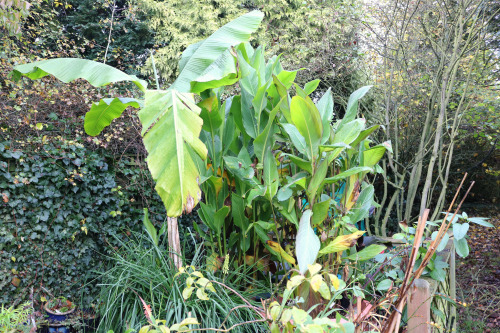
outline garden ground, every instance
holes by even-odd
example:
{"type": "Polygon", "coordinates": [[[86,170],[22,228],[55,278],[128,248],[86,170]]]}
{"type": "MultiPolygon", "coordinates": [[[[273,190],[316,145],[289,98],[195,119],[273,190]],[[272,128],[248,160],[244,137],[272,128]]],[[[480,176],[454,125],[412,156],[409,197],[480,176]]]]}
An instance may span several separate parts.
{"type": "Polygon", "coordinates": [[[496,333],[500,332],[500,314],[499,310],[500,304],[500,250],[499,246],[500,234],[500,209],[499,205],[494,206],[490,205],[477,205],[474,212],[469,213],[474,216],[487,216],[492,218],[488,221],[495,225],[495,229],[489,228],[483,228],[472,223],[469,230],[470,240],[470,254],[467,258],[458,260],[457,265],[457,295],[462,302],[466,302],[467,306],[459,309],[459,332],[477,332],[496,333]]]}

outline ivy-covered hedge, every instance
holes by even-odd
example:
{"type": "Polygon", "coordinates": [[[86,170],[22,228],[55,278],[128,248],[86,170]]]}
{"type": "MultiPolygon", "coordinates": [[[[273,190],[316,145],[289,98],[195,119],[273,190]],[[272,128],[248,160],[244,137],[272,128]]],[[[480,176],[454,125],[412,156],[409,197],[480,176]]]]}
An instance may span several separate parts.
{"type": "MultiPolygon", "coordinates": [[[[27,299],[33,288],[35,301],[48,294],[42,287],[55,294],[70,297],[76,301],[91,302],[97,293],[96,284],[94,271],[106,266],[106,256],[111,246],[117,246],[114,236],[123,237],[131,230],[142,230],[143,207],[149,207],[153,219],[157,224],[165,222],[165,208],[156,193],[144,163],[134,158],[123,157],[117,161],[105,157],[104,152],[93,151],[78,143],[61,139],[50,142],[45,138],[37,142],[24,143],[21,150],[11,150],[9,143],[0,143],[0,291],[0,303],[15,304],[27,299]]],[[[191,216],[180,220],[181,224],[189,223],[191,216]]]]}

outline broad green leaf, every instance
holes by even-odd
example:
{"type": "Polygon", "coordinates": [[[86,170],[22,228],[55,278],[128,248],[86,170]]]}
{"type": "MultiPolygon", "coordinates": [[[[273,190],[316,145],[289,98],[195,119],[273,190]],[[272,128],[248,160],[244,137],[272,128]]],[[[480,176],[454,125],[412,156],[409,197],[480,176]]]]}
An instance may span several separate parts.
{"type": "Polygon", "coordinates": [[[357,114],[359,101],[370,89],[373,86],[364,86],[353,92],[349,98],[348,103],[344,117],[340,123],[338,129],[341,129],[345,125],[355,119],[357,114]]]}
{"type": "Polygon", "coordinates": [[[198,45],[189,49],[189,58],[186,54],[182,63],[182,69],[177,78],[170,88],[183,92],[189,92],[191,87],[190,83],[196,79],[215,61],[229,48],[249,40],[251,34],[256,31],[263,18],[263,13],[257,11],[253,11],[239,17],[223,26],[198,45]]]}
{"type": "Polygon", "coordinates": [[[304,89],[303,89],[306,94],[309,95],[317,88],[320,82],[320,80],[318,79],[311,81],[305,84],[304,89]]]}
{"type": "Polygon", "coordinates": [[[232,54],[232,50],[228,48],[211,64],[194,80],[191,83],[191,92],[195,93],[199,93],[209,89],[217,88],[223,86],[230,86],[239,80],[237,73],[236,60],[235,56],[232,54]]]}
{"type": "Polygon", "coordinates": [[[158,237],[156,228],[154,226],[149,219],[148,214],[148,209],[144,207],[143,212],[144,212],[143,223],[149,235],[153,241],[155,245],[158,245],[158,237]]]}
{"type": "Polygon", "coordinates": [[[388,290],[392,285],[392,280],[388,279],[384,279],[377,284],[376,289],[380,291],[388,290]]]}
{"type": "Polygon", "coordinates": [[[334,183],[353,175],[364,172],[369,172],[373,170],[372,168],[368,167],[354,167],[352,168],[347,170],[335,176],[327,178],[324,180],[324,184],[329,184],[334,183]]]}
{"type": "Polygon", "coordinates": [[[309,197],[313,198],[320,187],[326,176],[328,169],[328,163],[327,159],[322,159],[324,160],[320,161],[319,165],[316,170],[309,183],[307,191],[309,197]]]}
{"type": "Polygon", "coordinates": [[[308,265],[314,264],[320,248],[320,240],[311,227],[310,223],[312,212],[311,210],[305,210],[300,220],[298,233],[296,239],[296,255],[299,267],[300,274],[305,274],[308,268],[308,265]]]}
{"type": "Polygon", "coordinates": [[[386,147],[382,145],[378,145],[374,147],[367,150],[363,151],[363,166],[372,167],[374,167],[380,160],[384,155],[386,151],[386,147]]]}
{"type": "Polygon", "coordinates": [[[287,177],[288,181],[288,183],[284,186],[280,188],[278,192],[277,197],[279,201],[285,201],[289,199],[293,193],[293,190],[290,188],[296,185],[301,186],[303,190],[305,185],[307,174],[304,172],[299,172],[292,177],[287,177]]]}
{"type": "Polygon", "coordinates": [[[349,145],[357,138],[364,129],[366,121],[363,119],[357,119],[347,123],[346,123],[344,127],[337,129],[334,136],[332,144],[343,143],[349,145]]]}
{"type": "Polygon", "coordinates": [[[203,40],[202,40],[198,42],[190,45],[184,50],[182,54],[178,64],[178,68],[179,72],[182,72],[186,64],[191,57],[203,42],[203,40]]]}
{"type": "Polygon", "coordinates": [[[234,224],[240,228],[243,231],[247,230],[249,225],[248,219],[245,215],[245,209],[244,200],[240,196],[233,192],[231,195],[231,201],[232,205],[231,208],[231,212],[233,219],[234,224]]]}
{"type": "Polygon", "coordinates": [[[268,122],[266,126],[262,132],[255,138],[254,143],[254,152],[259,162],[262,162],[264,159],[265,152],[268,147],[272,147],[274,145],[274,141],[272,139],[274,133],[273,128],[274,120],[278,111],[279,111],[279,106],[277,106],[270,112],[268,122]]]}
{"type": "Polygon", "coordinates": [[[453,225],[453,235],[456,240],[460,240],[465,237],[469,228],[469,224],[467,223],[459,224],[461,223],[456,223],[454,224],[453,225]]]}
{"type": "Polygon", "coordinates": [[[224,114],[219,111],[218,99],[215,95],[210,97],[203,100],[197,104],[201,109],[200,116],[203,120],[203,130],[212,133],[212,135],[216,135],[216,130],[221,126],[224,121],[224,114]]]}
{"type": "Polygon", "coordinates": [[[308,152],[308,156],[314,159],[317,153],[319,144],[320,144],[323,132],[322,124],[319,112],[312,102],[309,103],[304,99],[298,96],[293,96],[291,103],[291,117],[294,124],[297,128],[299,132],[305,139],[308,152]]]}
{"type": "Polygon", "coordinates": [[[99,103],[92,103],[90,110],[85,114],[84,127],[86,133],[91,136],[98,136],[104,128],[110,125],[113,120],[121,116],[124,110],[129,106],[136,108],[141,108],[143,105],[143,101],[132,98],[107,98],[99,100],[99,103]]]}
{"type": "Polygon", "coordinates": [[[250,185],[256,185],[257,183],[254,179],[254,170],[252,166],[243,159],[239,157],[227,156],[222,157],[224,158],[225,166],[230,173],[237,178],[242,181],[250,185]]]}
{"type": "Polygon", "coordinates": [[[320,224],[325,220],[328,215],[330,204],[331,199],[328,197],[329,198],[325,200],[314,204],[313,209],[313,213],[311,221],[312,226],[314,227],[320,224]]]}
{"type": "Polygon", "coordinates": [[[275,196],[278,190],[279,184],[279,175],[277,166],[276,161],[270,147],[267,147],[265,153],[263,162],[264,180],[264,184],[266,185],[267,189],[266,193],[266,197],[270,200],[275,196]]]}
{"type": "Polygon", "coordinates": [[[307,149],[306,143],[304,138],[293,124],[288,124],[284,123],[286,124],[282,124],[282,126],[287,133],[296,149],[302,154],[307,156],[310,160],[312,158],[309,153],[307,149]]]}
{"type": "Polygon", "coordinates": [[[485,221],[486,219],[487,218],[471,217],[473,218],[468,218],[468,221],[482,226],[489,227],[494,227],[494,225],[490,223],[485,221]]]}
{"type": "Polygon", "coordinates": [[[469,254],[469,247],[466,239],[465,238],[459,239],[461,240],[454,239],[454,243],[456,251],[456,252],[460,257],[464,258],[468,256],[469,254]]]}
{"type": "Polygon", "coordinates": [[[283,156],[288,156],[293,163],[303,170],[304,170],[310,173],[311,175],[312,171],[312,167],[311,162],[305,160],[293,155],[284,153],[283,156]]]}
{"type": "Polygon", "coordinates": [[[223,207],[215,213],[214,218],[214,226],[216,230],[215,230],[219,235],[222,231],[225,219],[228,214],[230,209],[228,206],[225,206],[223,207]]]}
{"type": "Polygon", "coordinates": [[[360,193],[353,208],[350,211],[350,218],[353,223],[360,221],[369,216],[369,210],[372,205],[374,194],[374,189],[373,185],[369,185],[364,188],[360,193]]]}
{"type": "MultiPolygon", "coordinates": [[[[444,250],[448,243],[450,237],[448,233],[445,233],[442,240],[441,241],[436,250],[438,252],[440,252],[444,250]]],[[[433,240],[437,237],[438,231],[434,231],[431,236],[432,241],[433,240]]]]}
{"type": "Polygon", "coordinates": [[[215,211],[216,207],[212,205],[206,204],[202,202],[200,204],[200,208],[198,211],[200,218],[205,225],[214,232],[218,230],[217,229],[214,222],[215,211]]]}
{"type": "Polygon", "coordinates": [[[321,142],[323,145],[327,141],[330,135],[330,130],[331,126],[330,124],[333,118],[333,110],[334,104],[332,95],[330,87],[320,99],[317,104],[316,104],[322,120],[323,130],[323,136],[321,142]]]}
{"type": "Polygon", "coordinates": [[[386,246],[382,245],[373,244],[358,252],[353,254],[347,257],[346,258],[346,259],[356,261],[365,261],[373,258],[377,255],[379,254],[386,249],[386,246]]]}
{"type": "Polygon", "coordinates": [[[12,72],[13,79],[17,81],[22,75],[34,80],[50,75],[66,83],[68,83],[80,78],[88,81],[93,87],[99,87],[118,82],[129,81],[133,82],[141,91],[145,92],[147,87],[146,82],[135,77],[103,63],[84,59],[72,58],[56,58],[15,66],[12,72]]]}
{"type": "Polygon", "coordinates": [[[189,213],[196,206],[201,196],[201,192],[198,185],[199,172],[191,154],[195,153],[205,160],[208,150],[199,138],[203,120],[199,116],[200,110],[194,103],[191,95],[179,93],[175,90],[161,91],[147,91],[145,96],[145,106],[138,114],[143,127],[142,133],[145,146],[148,153],[147,161],[149,169],[156,183],[156,189],[165,205],[168,216],[173,217],[179,216],[184,212],[189,213]]]}
{"type": "Polygon", "coordinates": [[[446,271],[440,268],[436,268],[432,270],[431,270],[430,274],[431,278],[435,280],[440,282],[444,282],[446,278],[446,271]]]}
{"type": "Polygon", "coordinates": [[[366,139],[366,138],[380,127],[380,125],[376,125],[369,127],[369,128],[362,131],[361,132],[357,138],[350,144],[354,147],[355,147],[362,141],[366,139]]]}

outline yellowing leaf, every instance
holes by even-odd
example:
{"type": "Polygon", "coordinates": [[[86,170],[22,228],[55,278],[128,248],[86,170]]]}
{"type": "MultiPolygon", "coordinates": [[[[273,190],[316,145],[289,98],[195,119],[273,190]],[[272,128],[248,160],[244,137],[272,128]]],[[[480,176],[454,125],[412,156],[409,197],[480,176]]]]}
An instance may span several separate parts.
{"type": "Polygon", "coordinates": [[[190,317],[191,318],[187,318],[182,321],[180,325],[182,326],[191,325],[200,325],[200,323],[196,320],[198,319],[194,318],[190,317]]]}
{"type": "Polygon", "coordinates": [[[268,240],[270,241],[267,241],[267,245],[274,251],[278,253],[281,257],[289,263],[293,265],[295,265],[296,262],[294,258],[287,253],[281,246],[279,243],[272,241],[268,240]]]}
{"type": "Polygon", "coordinates": [[[192,291],[196,288],[192,287],[188,287],[184,289],[182,293],[183,297],[185,300],[189,299],[192,293],[192,291]]]}
{"type": "Polygon", "coordinates": [[[199,288],[198,290],[197,288],[196,294],[198,298],[198,299],[203,300],[209,300],[208,296],[205,291],[204,288],[199,288]]]}
{"type": "Polygon", "coordinates": [[[302,275],[294,275],[287,283],[287,289],[291,289],[298,286],[304,281],[305,277],[302,275]]]}
{"type": "Polygon", "coordinates": [[[346,250],[355,245],[355,241],[366,232],[362,231],[358,231],[352,234],[342,235],[337,237],[325,247],[319,251],[319,254],[322,255],[339,252],[346,250]]]}
{"type": "Polygon", "coordinates": [[[307,265],[310,275],[312,276],[319,272],[321,269],[321,265],[317,263],[312,265],[307,265]]]}
{"type": "Polygon", "coordinates": [[[335,290],[339,290],[340,283],[339,279],[336,275],[332,274],[328,274],[329,277],[332,285],[335,289],[335,290]]]}
{"type": "Polygon", "coordinates": [[[311,287],[316,293],[320,288],[321,284],[324,282],[322,276],[320,275],[315,275],[311,278],[310,283],[311,287]]]}

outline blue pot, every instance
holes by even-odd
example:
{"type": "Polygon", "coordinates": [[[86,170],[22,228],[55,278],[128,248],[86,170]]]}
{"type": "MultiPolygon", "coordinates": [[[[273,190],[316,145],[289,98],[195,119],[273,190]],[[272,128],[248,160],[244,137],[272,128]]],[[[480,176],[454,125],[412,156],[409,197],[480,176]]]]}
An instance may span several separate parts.
{"type": "Polygon", "coordinates": [[[76,307],[66,312],[62,313],[56,313],[49,309],[47,307],[48,303],[44,307],[44,308],[48,316],[49,328],[49,332],[52,333],[68,333],[70,332],[69,327],[60,324],[60,322],[68,319],[71,314],[75,311],[76,307]]]}

